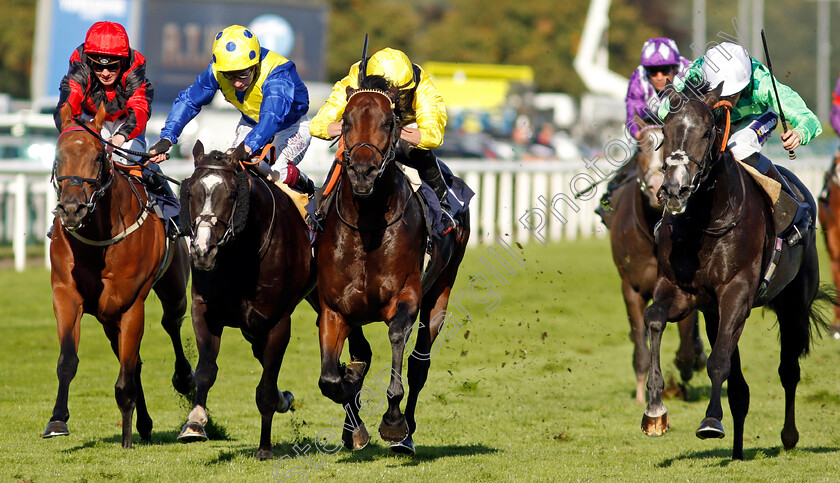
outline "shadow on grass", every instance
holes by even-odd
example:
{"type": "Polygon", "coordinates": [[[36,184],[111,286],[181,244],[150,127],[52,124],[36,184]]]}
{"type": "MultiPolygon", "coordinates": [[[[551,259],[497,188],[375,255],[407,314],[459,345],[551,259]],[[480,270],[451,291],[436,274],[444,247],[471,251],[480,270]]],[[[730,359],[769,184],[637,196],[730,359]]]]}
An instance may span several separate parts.
{"type": "MultiPolygon", "coordinates": [[[[689,381],[688,388],[679,383],[674,386],[666,386],[663,392],[662,398],[664,401],[671,400],[680,400],[689,403],[704,401],[709,401],[711,393],[711,385],[704,385],[702,386],[692,385],[689,381]]],[[[726,386],[721,389],[721,397],[728,397],[728,392],[726,386]]],[[[635,399],[636,395],[635,391],[628,391],[629,398],[635,399]]]]}
{"type": "Polygon", "coordinates": [[[385,444],[370,443],[365,449],[355,452],[351,452],[344,450],[337,454],[336,463],[356,463],[369,462],[386,458],[391,458],[402,466],[415,466],[422,463],[433,461],[448,457],[493,454],[501,450],[480,444],[433,446],[416,446],[417,453],[413,456],[400,455],[390,452],[385,444]]]}
{"type": "MultiPolygon", "coordinates": [[[[152,430],[151,441],[144,441],[139,437],[139,433],[135,430],[132,437],[133,445],[158,445],[183,444],[176,440],[182,426],[167,430],[152,430]]],[[[62,450],[63,452],[70,453],[94,447],[99,443],[112,443],[120,446],[122,442],[122,438],[121,431],[110,436],[97,439],[92,439],[85,442],[80,445],[62,450]]],[[[231,439],[225,427],[210,420],[204,428],[209,440],[220,441],[230,441],[231,439]]]]}
{"type": "MultiPolygon", "coordinates": [[[[672,466],[675,462],[686,461],[698,462],[698,460],[708,460],[709,466],[725,467],[736,461],[731,458],[732,453],[731,449],[723,449],[719,449],[700,451],[689,451],[675,457],[666,459],[657,465],[656,467],[665,468],[672,466]]],[[[835,453],[840,451],[839,447],[810,447],[796,448],[789,451],[784,451],[779,445],[774,447],[756,448],[750,448],[744,449],[744,461],[760,460],[778,457],[783,454],[800,452],[817,454],[824,453],[835,453]]]]}

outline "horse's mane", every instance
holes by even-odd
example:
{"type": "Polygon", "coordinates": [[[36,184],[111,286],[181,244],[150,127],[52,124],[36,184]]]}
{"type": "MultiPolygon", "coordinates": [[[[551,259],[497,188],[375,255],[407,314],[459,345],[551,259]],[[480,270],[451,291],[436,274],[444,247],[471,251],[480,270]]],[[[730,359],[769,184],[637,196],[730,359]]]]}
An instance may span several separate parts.
{"type": "MultiPolygon", "coordinates": [[[[413,101],[413,90],[399,90],[394,101],[394,111],[398,118],[402,119],[405,113],[410,112],[413,101]]],[[[387,91],[396,87],[386,78],[379,75],[367,75],[360,83],[360,89],[367,89],[387,91]]]]}

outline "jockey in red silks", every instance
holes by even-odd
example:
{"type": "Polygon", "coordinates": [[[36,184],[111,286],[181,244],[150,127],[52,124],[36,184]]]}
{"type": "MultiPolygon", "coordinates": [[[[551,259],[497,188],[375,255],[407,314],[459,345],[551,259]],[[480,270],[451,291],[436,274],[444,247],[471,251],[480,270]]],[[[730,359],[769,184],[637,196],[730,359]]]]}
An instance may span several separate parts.
{"type": "MultiPolygon", "coordinates": [[[[66,104],[70,106],[73,116],[91,120],[101,104],[105,105],[107,115],[100,134],[105,139],[115,146],[134,151],[146,151],[145,128],[150,115],[150,106],[153,96],[153,88],[145,73],[146,61],[144,56],[130,47],[128,36],[124,27],[118,23],[104,21],[94,23],[87,32],[84,43],[75,49],[70,57],[68,74],[61,80],[59,101],[54,114],[56,126],[61,131],[61,108],[66,104]]],[[[178,201],[168,184],[153,173],[162,173],[157,165],[149,163],[143,170],[143,178],[161,209],[168,235],[177,236],[178,201]]],[[[115,147],[105,144],[105,150],[118,162],[134,164],[141,160],[137,157],[113,152],[115,147]]]]}
{"type": "MultiPolygon", "coordinates": [[[[640,64],[631,75],[625,100],[626,108],[626,127],[629,134],[637,141],[641,141],[643,134],[641,126],[645,124],[660,124],[657,114],[662,98],[665,94],[664,88],[667,81],[674,81],[675,76],[682,76],[690,64],[689,60],[681,56],[675,41],[669,38],[650,38],[642,47],[640,64]]],[[[635,166],[635,155],[619,169],[609,183],[601,200],[602,210],[612,210],[610,199],[614,190],[626,180],[627,175],[635,166]]]]}

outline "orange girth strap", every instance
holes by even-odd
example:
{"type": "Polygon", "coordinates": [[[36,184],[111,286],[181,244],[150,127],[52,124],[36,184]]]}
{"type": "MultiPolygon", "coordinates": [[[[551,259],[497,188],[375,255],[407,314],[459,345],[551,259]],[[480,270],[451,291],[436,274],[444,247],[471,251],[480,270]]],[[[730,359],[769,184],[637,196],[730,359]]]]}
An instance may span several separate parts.
{"type": "Polygon", "coordinates": [[[722,152],[725,151],[730,133],[730,128],[731,112],[733,107],[730,101],[724,100],[719,100],[712,108],[724,107],[726,112],[725,130],[723,139],[720,151],[722,152]]]}

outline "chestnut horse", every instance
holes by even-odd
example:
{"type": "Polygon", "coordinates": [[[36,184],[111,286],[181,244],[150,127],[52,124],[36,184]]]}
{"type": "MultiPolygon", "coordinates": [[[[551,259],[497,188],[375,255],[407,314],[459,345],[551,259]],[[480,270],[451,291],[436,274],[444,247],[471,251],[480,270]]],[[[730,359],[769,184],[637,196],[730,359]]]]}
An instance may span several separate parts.
{"type": "MultiPolygon", "coordinates": [[[[680,320],[696,309],[703,311],[709,340],[712,348],[707,367],[712,386],[706,416],[695,433],[701,439],[723,437],[721,394],[723,382],[728,380],[728,398],[734,426],[733,459],[743,459],[743,431],[751,395],[741,368],[738,342],[752,307],[766,306],[777,314],[781,348],[778,373],[785,393],[785,414],[781,437],[785,450],[795,447],[799,438],[795,423],[795,394],[800,375],[799,358],[808,353],[815,332],[825,328],[826,323],[815,302],[824,302],[832,299],[819,286],[819,270],[814,230],[808,230],[800,243],[790,247],[775,236],[770,203],[762,190],[726,148],[730,101],[720,98],[722,84],[710,91],[707,84],[698,86],[689,84],[684,92],[670,94],[671,112],[665,119],[663,153],[665,174],[660,194],[666,207],[659,236],[659,267],[652,305],[645,311],[645,321],[649,332],[652,362],[648,385],[650,399],[642,421],[642,429],[647,435],[658,436],[669,430],[669,417],[661,399],[664,383],[660,369],[659,352],[662,333],[667,322],[680,320]],[[777,261],[774,276],[766,267],[777,261]]],[[[800,189],[800,195],[813,203],[807,190],[800,189]]],[[[795,186],[797,179],[789,177],[795,186]]]]}
{"type": "MultiPolygon", "coordinates": [[[[835,153],[831,167],[826,174],[825,185],[823,189],[824,196],[820,196],[819,215],[819,220],[822,227],[828,253],[832,277],[836,286],[840,289],[840,180],[838,180],[838,171],[840,167],[840,154],[835,153]]],[[[832,326],[833,336],[840,339],[840,304],[835,304],[834,311],[834,320],[832,326]]]]}
{"type": "Polygon", "coordinates": [[[199,357],[196,369],[197,401],[177,439],[183,442],[207,440],[204,426],[208,422],[206,407],[208,393],[215,381],[218,369],[216,364],[223,327],[240,328],[244,337],[251,343],[253,353],[264,368],[256,391],[256,403],[261,416],[261,432],[257,458],[271,459],[271,427],[274,413],[286,411],[292,407],[293,397],[289,391],[278,391],[277,381],[285,351],[290,338],[291,314],[299,302],[314,286],[315,276],[307,227],[289,197],[262,176],[251,177],[237,159],[241,159],[245,149],[242,144],[230,156],[216,150],[205,155],[203,145],[197,141],[193,150],[195,169],[193,174],[181,184],[182,218],[189,225],[193,281],[192,286],[192,317],[199,357]]]}
{"type": "MultiPolygon", "coordinates": [[[[58,200],[50,250],[53,305],[57,322],[60,350],[57,369],[59,388],[53,414],[43,436],[49,437],[69,434],[68,391],[79,362],[77,355],[82,313],[91,314],[99,320],[121,365],[115,388],[116,400],[122,414],[122,446],[129,449],[132,445],[132,416],[137,408],[137,429],[143,441],[151,438],[152,423],[145,402],[141,381],[140,343],[144,330],[144,301],[153,288],[163,307],[162,325],[171,338],[176,356],[173,386],[184,395],[194,387],[191,367],[184,354],[180,336],[180,325],[187,308],[186,289],[189,274],[188,255],[184,241],[168,242],[163,224],[151,208],[147,195],[138,178],[131,178],[115,169],[100,140],[76,124],[68,105],[61,109],[62,132],[58,140],[53,174],[58,200]]],[[[89,127],[98,133],[106,114],[103,103],[89,127]]]]}
{"type": "MultiPolygon", "coordinates": [[[[610,228],[610,238],[614,262],[621,278],[621,288],[631,329],[630,336],[634,344],[633,365],[636,376],[636,404],[645,404],[645,380],[650,367],[650,354],[644,322],[644,310],[652,297],[657,275],[657,247],[654,236],[654,226],[661,219],[663,207],[655,196],[662,183],[662,162],[661,151],[656,149],[661,143],[662,131],[657,125],[642,127],[644,137],[635,156],[636,175],[617,189],[614,198],[615,213],[610,228]]],[[[685,386],[692,377],[694,370],[705,367],[706,357],[699,334],[698,315],[696,310],[679,322],[680,345],[674,360],[685,386]]]]}
{"type": "Polygon", "coordinates": [[[398,89],[373,88],[382,77],[367,76],[358,90],[347,87],[348,100],[343,116],[342,134],[346,148],[334,207],[328,212],[323,231],[317,242],[318,287],[321,310],[319,329],[321,349],[321,374],[319,383],[322,393],[345,408],[346,418],[342,439],[347,449],[362,449],[370,439],[359,415],[360,391],[371,360],[371,352],[361,328],[372,321],[385,321],[392,350],[390,368],[381,370],[376,376],[389,375],[390,382],[386,391],[388,406],[379,428],[380,435],[394,452],[414,454],[415,411],[419,393],[427,379],[433,343],[445,322],[448,300],[469,236],[467,213],[458,217],[458,227],[441,238],[432,238],[432,262],[424,277],[421,273],[428,240],[422,204],[394,160],[401,128],[392,107],[398,89]],[[404,415],[399,404],[405,395],[402,376],[404,350],[418,314],[420,319],[414,350],[408,358],[408,397],[404,415]],[[351,364],[338,366],[344,342],[348,338],[351,364]]]}

